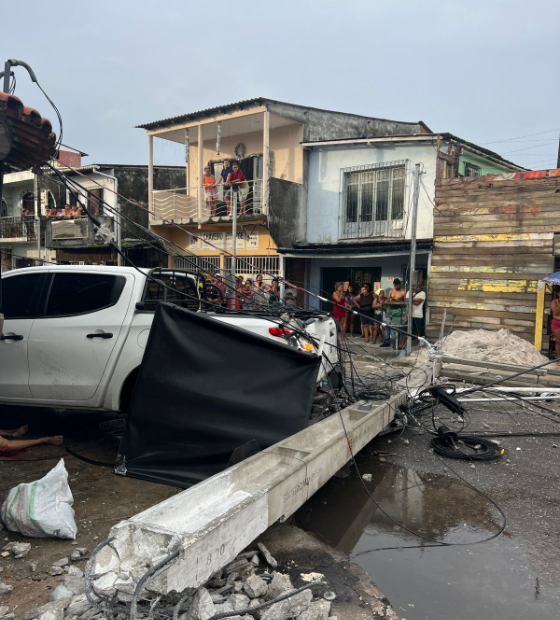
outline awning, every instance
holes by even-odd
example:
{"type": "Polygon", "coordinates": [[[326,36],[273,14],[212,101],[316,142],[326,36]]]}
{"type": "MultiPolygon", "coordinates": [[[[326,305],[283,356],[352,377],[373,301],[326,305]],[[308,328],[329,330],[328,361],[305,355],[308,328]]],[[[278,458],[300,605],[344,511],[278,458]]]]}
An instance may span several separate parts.
{"type": "Polygon", "coordinates": [[[543,281],[549,284],[560,285],[560,271],[551,274],[542,279],[544,280],[543,281]]]}

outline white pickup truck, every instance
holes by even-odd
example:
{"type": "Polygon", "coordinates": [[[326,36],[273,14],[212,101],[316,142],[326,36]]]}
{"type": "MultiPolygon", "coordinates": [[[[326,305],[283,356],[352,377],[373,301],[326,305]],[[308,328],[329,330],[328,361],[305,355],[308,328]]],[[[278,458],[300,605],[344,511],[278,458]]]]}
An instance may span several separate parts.
{"type": "MultiPolygon", "coordinates": [[[[127,411],[157,305],[162,301],[168,301],[196,311],[204,311],[204,299],[200,299],[201,282],[197,276],[180,269],[137,270],[130,267],[80,266],[46,266],[16,270],[2,275],[2,305],[4,324],[0,342],[0,404],[28,405],[65,409],[127,411]]],[[[337,330],[332,316],[324,315],[285,319],[285,326],[289,330],[290,324],[300,331],[304,330],[315,339],[314,353],[327,355],[331,363],[322,363],[318,378],[318,385],[339,360],[337,345],[337,330]]],[[[296,337],[286,337],[276,318],[271,321],[260,313],[233,314],[208,312],[209,316],[277,341],[280,346],[294,346],[302,348],[306,341],[296,337]]]]}

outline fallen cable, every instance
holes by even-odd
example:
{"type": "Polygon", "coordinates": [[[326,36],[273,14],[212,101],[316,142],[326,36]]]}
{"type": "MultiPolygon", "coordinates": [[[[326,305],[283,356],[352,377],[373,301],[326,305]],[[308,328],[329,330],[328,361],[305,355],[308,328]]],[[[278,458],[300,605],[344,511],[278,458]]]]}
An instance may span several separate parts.
{"type": "Polygon", "coordinates": [[[460,459],[475,461],[487,461],[499,458],[505,453],[505,449],[484,438],[473,435],[460,435],[441,425],[438,429],[438,436],[431,439],[430,444],[436,454],[449,458],[460,459]],[[466,452],[460,448],[460,444],[473,448],[473,452],[466,452]]]}

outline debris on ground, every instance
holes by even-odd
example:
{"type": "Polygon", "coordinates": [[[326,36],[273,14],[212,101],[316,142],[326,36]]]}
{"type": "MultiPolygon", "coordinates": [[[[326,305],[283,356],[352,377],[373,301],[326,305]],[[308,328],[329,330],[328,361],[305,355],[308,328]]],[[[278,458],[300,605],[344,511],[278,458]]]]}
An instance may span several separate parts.
{"type": "Polygon", "coordinates": [[[11,531],[18,532],[26,536],[38,538],[49,538],[76,539],[77,527],[74,519],[73,498],[68,482],[68,475],[62,458],[58,464],[41,479],[30,483],[22,483],[10,490],[0,512],[5,526],[11,531]]]}
{"type": "MultiPolygon", "coordinates": [[[[478,329],[467,331],[455,330],[443,339],[437,341],[434,346],[441,353],[458,357],[465,359],[526,366],[533,367],[549,361],[531,343],[517,336],[505,328],[496,331],[490,330],[478,329]]],[[[424,363],[429,355],[428,349],[424,349],[418,354],[417,363],[424,363]]]]}
{"type": "Polygon", "coordinates": [[[31,544],[23,542],[10,542],[1,549],[3,550],[2,557],[9,557],[11,553],[15,559],[21,559],[26,557],[29,553],[31,549],[31,544]]]}
{"type": "MultiPolygon", "coordinates": [[[[293,618],[300,620],[322,620],[328,618],[332,603],[322,596],[327,592],[324,575],[320,573],[304,573],[300,575],[301,584],[294,586],[289,575],[275,570],[269,572],[271,564],[279,565],[264,545],[259,544],[259,550],[243,553],[227,566],[216,574],[203,586],[191,592],[179,593],[174,592],[166,596],[154,592],[157,587],[157,575],[146,582],[141,598],[148,613],[150,604],[157,600],[158,607],[166,609],[170,618],[175,606],[184,598],[179,616],[184,620],[205,620],[223,612],[237,612],[238,616],[229,616],[246,620],[285,620],[293,618]],[[259,563],[264,567],[259,571],[253,562],[249,562],[245,556],[260,554],[264,561],[259,563]]],[[[84,592],[84,575],[72,564],[63,569],[68,572],[62,576],[59,584],[51,594],[48,603],[24,615],[24,620],[95,618],[105,617],[103,610],[112,607],[115,619],[129,618],[130,605],[135,583],[131,589],[118,590],[117,585],[126,581],[124,574],[106,573],[86,584],[86,592],[95,599],[100,607],[91,604],[84,592]],[[104,591],[117,596],[114,603],[108,598],[103,598],[104,591]],[[109,590],[101,584],[102,579],[111,582],[109,590]]],[[[2,611],[9,615],[9,608],[0,608],[0,618],[13,618],[13,615],[1,616],[2,611]]],[[[62,565],[67,557],[58,562],[62,565]]]]}
{"type": "Polygon", "coordinates": [[[371,482],[372,480],[372,475],[371,473],[367,473],[362,475],[362,479],[367,482],[371,482]]]}

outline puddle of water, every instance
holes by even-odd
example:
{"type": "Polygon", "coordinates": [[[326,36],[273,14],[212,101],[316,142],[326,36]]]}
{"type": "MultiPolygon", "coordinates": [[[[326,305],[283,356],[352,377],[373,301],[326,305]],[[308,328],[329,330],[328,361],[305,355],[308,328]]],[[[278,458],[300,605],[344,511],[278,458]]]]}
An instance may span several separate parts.
{"type": "MultiPolygon", "coordinates": [[[[478,615],[491,613],[494,619],[530,618],[534,620],[548,620],[556,616],[559,602],[559,592],[545,591],[527,555],[514,539],[503,535],[487,543],[465,546],[409,548],[424,544],[420,539],[400,528],[380,512],[369,498],[354,471],[347,479],[333,478],[294,515],[298,526],[319,536],[326,542],[347,554],[369,574],[392,604],[399,616],[408,620],[470,620],[478,615]]],[[[374,474],[368,486],[373,496],[396,521],[427,537],[446,542],[467,542],[486,538],[501,527],[501,516],[484,498],[458,480],[379,462],[364,455],[359,460],[360,471],[374,474]]]]}

